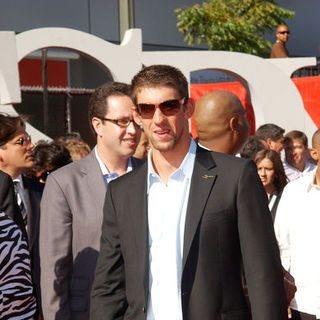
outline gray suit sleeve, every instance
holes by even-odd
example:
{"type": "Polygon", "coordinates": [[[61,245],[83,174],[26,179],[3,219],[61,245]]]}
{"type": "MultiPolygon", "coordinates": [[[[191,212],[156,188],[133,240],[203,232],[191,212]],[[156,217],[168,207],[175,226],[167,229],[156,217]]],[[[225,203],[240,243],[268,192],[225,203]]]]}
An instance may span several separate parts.
{"type": "Polygon", "coordinates": [[[287,319],[286,308],[286,301],[283,283],[283,276],[279,252],[273,228],[271,216],[268,207],[266,194],[257,173],[256,166],[251,160],[244,167],[238,183],[238,195],[237,199],[238,215],[238,224],[240,243],[249,295],[253,319],[258,320],[280,320],[287,319]]]}
{"type": "Polygon", "coordinates": [[[57,320],[61,319],[66,320],[71,319],[68,293],[71,269],[72,265],[72,215],[66,198],[61,186],[53,174],[48,177],[42,198],[41,203],[40,238],[41,276],[41,283],[42,305],[44,319],[49,320],[57,320]]]}
{"type": "Polygon", "coordinates": [[[116,212],[112,200],[112,183],[110,183],[107,189],[107,193],[105,201],[103,216],[102,232],[100,246],[100,253],[98,259],[95,273],[95,277],[92,289],[90,308],[90,320],[98,320],[102,319],[107,320],[123,319],[127,307],[127,303],[125,295],[125,278],[124,263],[121,251],[121,247],[117,222],[116,212]]]}

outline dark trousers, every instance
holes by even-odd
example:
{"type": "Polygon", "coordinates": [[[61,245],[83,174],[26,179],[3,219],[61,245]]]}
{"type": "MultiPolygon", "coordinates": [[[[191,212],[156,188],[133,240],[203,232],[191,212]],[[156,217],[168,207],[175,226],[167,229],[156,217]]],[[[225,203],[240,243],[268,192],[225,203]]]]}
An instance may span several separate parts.
{"type": "Polygon", "coordinates": [[[316,316],[314,315],[309,314],[292,309],[291,310],[292,320],[317,320],[316,316]]]}

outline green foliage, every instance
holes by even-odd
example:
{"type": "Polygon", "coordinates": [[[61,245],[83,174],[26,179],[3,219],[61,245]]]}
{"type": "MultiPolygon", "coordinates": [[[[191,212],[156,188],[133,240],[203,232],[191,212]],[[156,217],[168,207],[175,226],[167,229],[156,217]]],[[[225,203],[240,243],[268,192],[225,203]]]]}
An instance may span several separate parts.
{"type": "Polygon", "coordinates": [[[201,5],[197,4],[187,7],[174,10],[178,20],[177,26],[179,31],[185,36],[184,41],[193,46],[195,42],[206,44],[210,50],[217,50],[242,52],[256,55],[266,57],[271,46],[271,43],[263,38],[265,32],[272,32],[274,28],[281,24],[285,24],[284,19],[293,19],[295,12],[280,7],[272,0],[268,1],[258,0],[209,0],[201,5]]]}

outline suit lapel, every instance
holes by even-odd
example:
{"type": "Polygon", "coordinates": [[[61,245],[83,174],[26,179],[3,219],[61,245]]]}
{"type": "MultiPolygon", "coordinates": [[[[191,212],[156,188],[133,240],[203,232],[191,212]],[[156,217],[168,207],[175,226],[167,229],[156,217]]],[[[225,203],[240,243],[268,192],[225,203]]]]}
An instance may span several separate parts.
{"type": "Polygon", "coordinates": [[[87,193],[94,198],[94,202],[98,211],[103,207],[104,200],[106,191],[106,187],[103,178],[102,173],[95,155],[95,153],[93,149],[90,154],[84,159],[83,166],[81,169],[81,172],[83,176],[84,181],[87,190],[93,191],[87,193]]]}
{"type": "Polygon", "coordinates": [[[32,210],[32,204],[30,198],[29,190],[28,190],[25,185],[26,183],[24,179],[24,196],[26,204],[27,210],[27,230],[29,245],[30,251],[33,246],[34,240],[34,233],[36,222],[39,218],[39,217],[34,216],[37,214],[36,210],[32,210]]]}
{"type": "MultiPolygon", "coordinates": [[[[136,256],[138,268],[138,273],[143,275],[144,279],[144,284],[145,294],[147,295],[148,289],[148,266],[149,262],[148,257],[148,230],[147,207],[147,161],[141,167],[137,168],[133,174],[135,174],[133,181],[132,191],[130,188],[129,198],[130,196],[129,202],[131,207],[129,213],[130,219],[132,224],[134,228],[135,240],[136,256]]],[[[148,299],[146,295],[144,299],[148,299]]]]}
{"type": "Polygon", "coordinates": [[[217,176],[214,169],[216,165],[211,155],[211,153],[199,147],[197,151],[191,183],[186,216],[184,238],[183,261],[183,268],[184,268],[190,249],[193,240],[208,199],[217,176]]]}

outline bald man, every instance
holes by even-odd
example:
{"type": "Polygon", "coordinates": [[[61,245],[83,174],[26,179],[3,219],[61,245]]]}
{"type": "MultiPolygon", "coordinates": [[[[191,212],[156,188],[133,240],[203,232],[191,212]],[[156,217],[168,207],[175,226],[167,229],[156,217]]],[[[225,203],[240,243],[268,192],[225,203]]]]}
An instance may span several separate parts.
{"type": "Polygon", "coordinates": [[[288,26],[284,25],[280,25],[277,27],[276,34],[277,40],[273,46],[271,51],[270,58],[284,58],[289,57],[289,53],[285,45],[287,41],[288,41],[290,36],[290,32],[288,26]]]}
{"type": "Polygon", "coordinates": [[[225,91],[213,91],[201,97],[196,103],[194,115],[194,120],[198,135],[200,145],[210,150],[233,155],[238,153],[246,141],[249,135],[250,126],[246,118],[246,111],[237,96],[232,93],[225,91]]]}
{"type": "Polygon", "coordinates": [[[319,208],[320,186],[320,128],[314,134],[312,140],[312,148],[310,151],[311,156],[317,163],[317,168],[312,172],[304,176],[289,183],[284,189],[278,207],[275,220],[275,232],[278,242],[283,266],[286,270],[290,270],[291,275],[294,277],[297,290],[293,299],[290,304],[292,320],[313,320],[320,319],[320,255],[319,248],[320,236],[319,229],[320,221],[319,208]]]}

